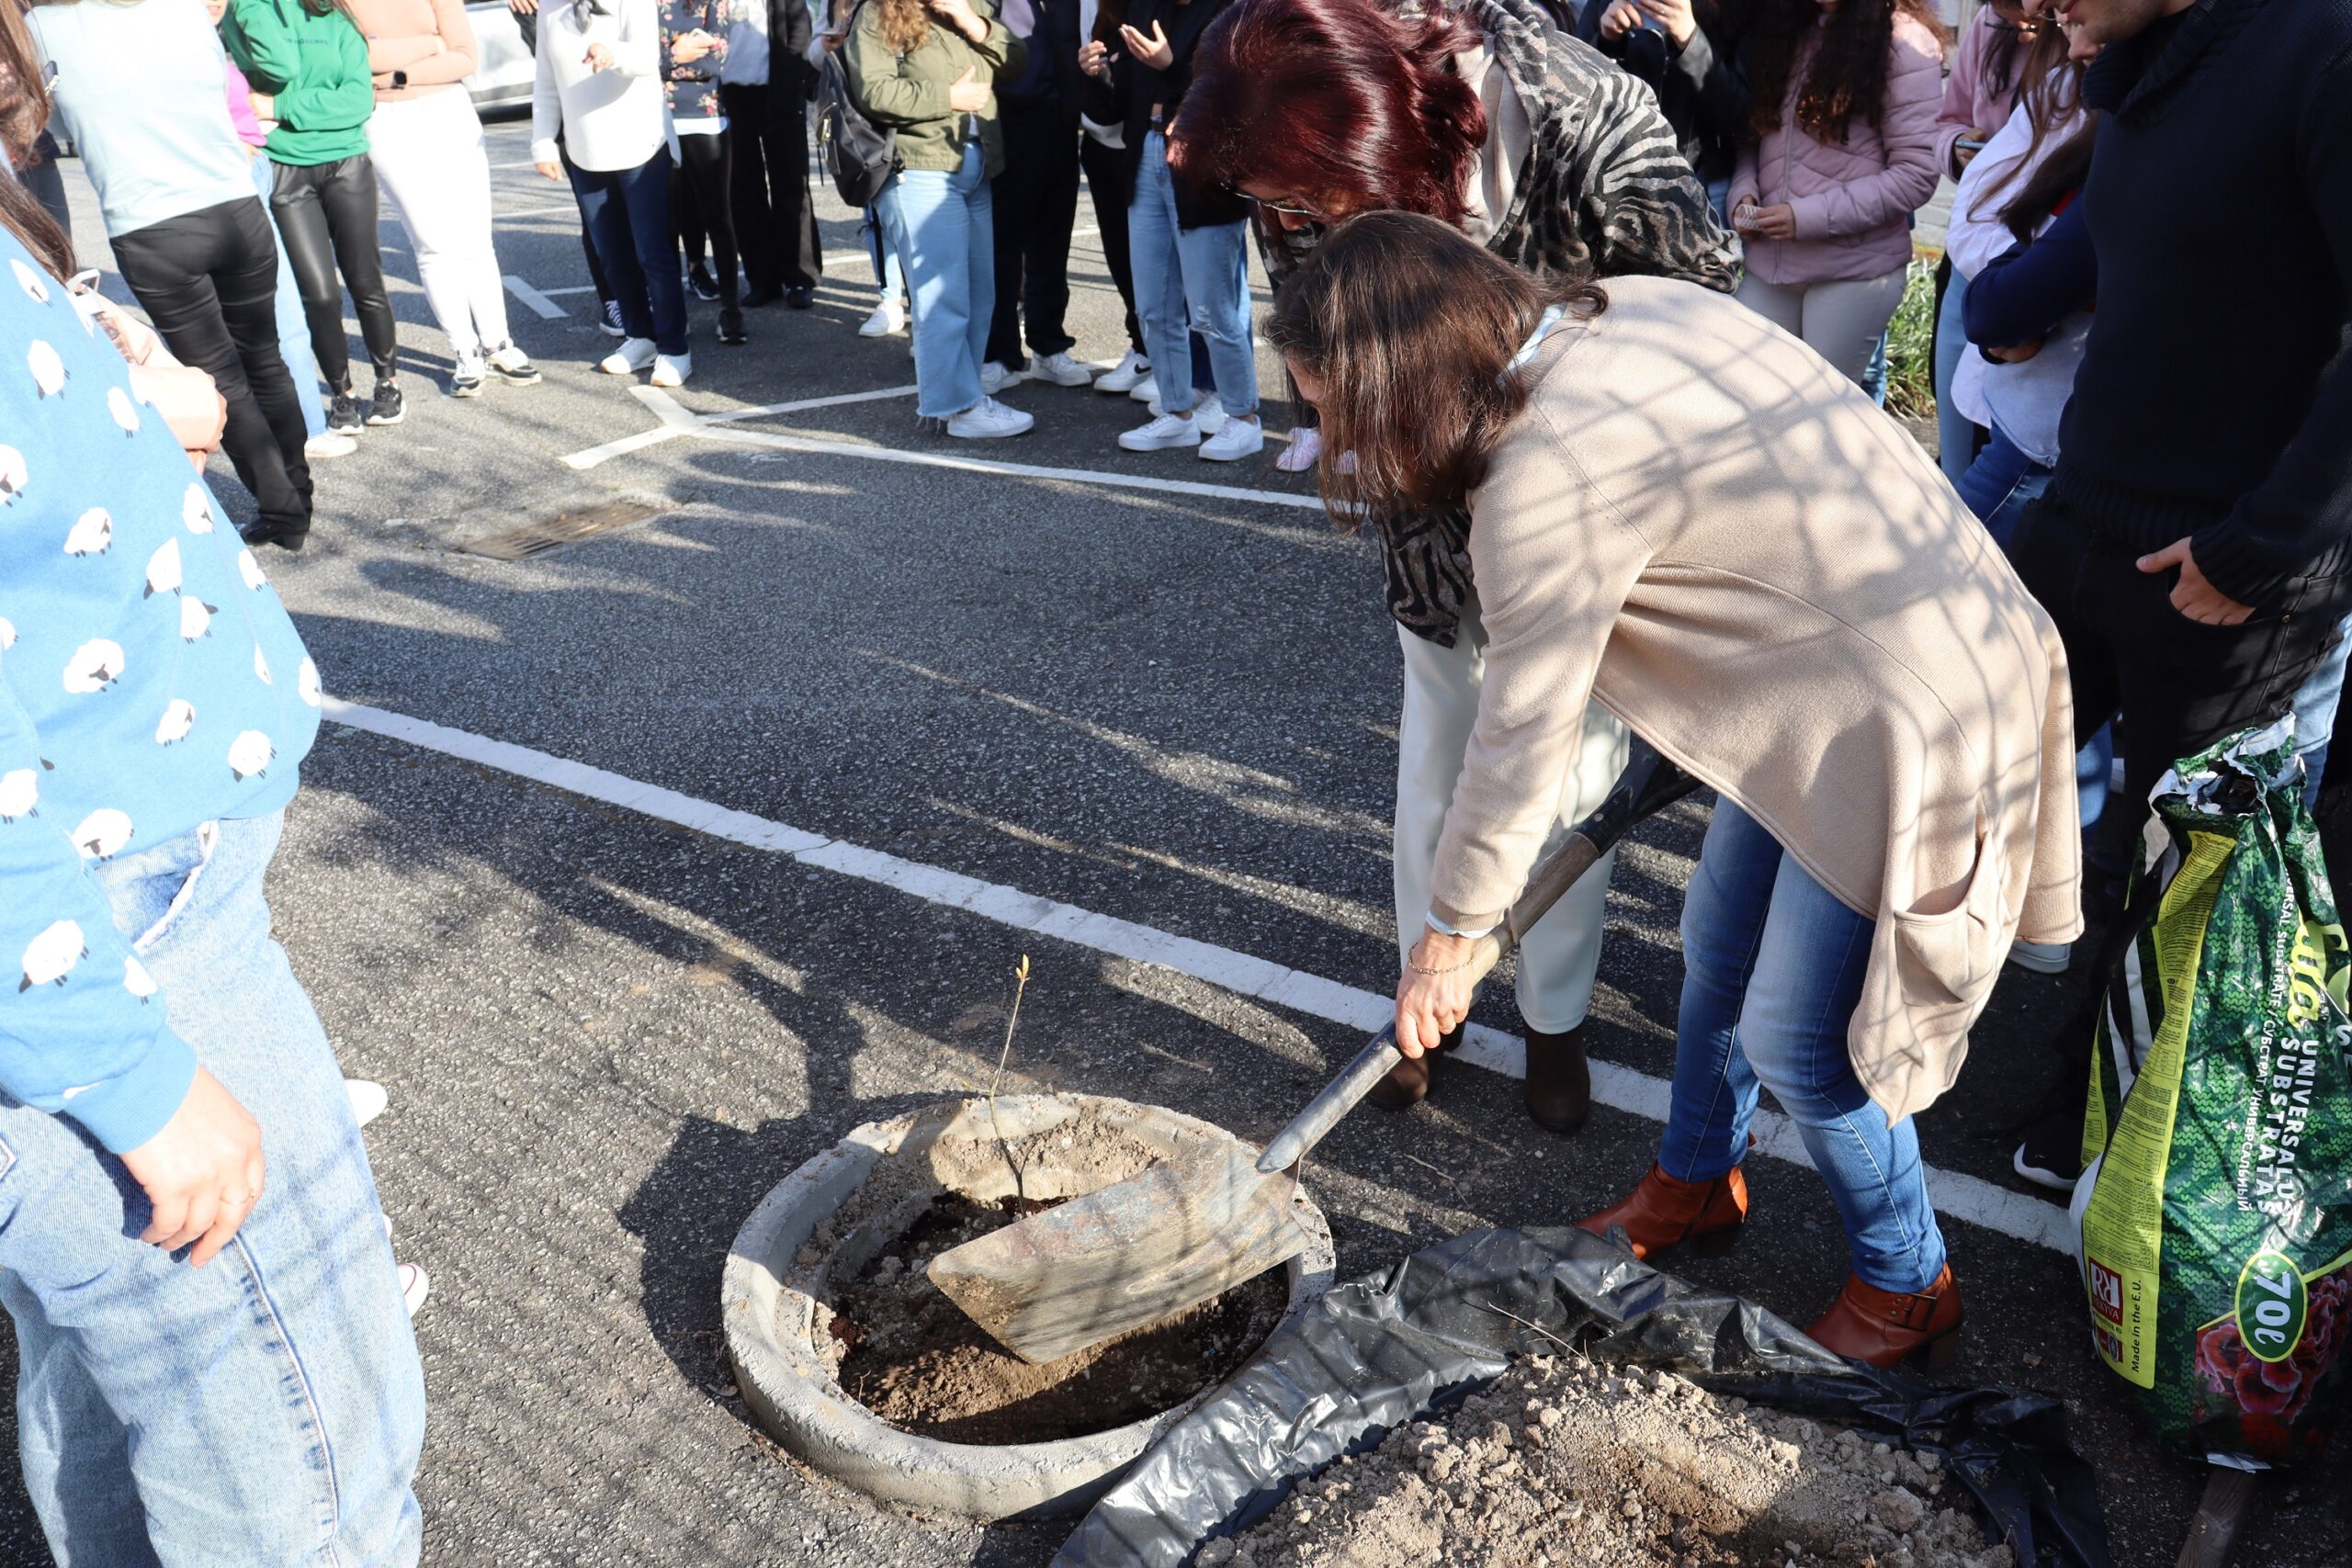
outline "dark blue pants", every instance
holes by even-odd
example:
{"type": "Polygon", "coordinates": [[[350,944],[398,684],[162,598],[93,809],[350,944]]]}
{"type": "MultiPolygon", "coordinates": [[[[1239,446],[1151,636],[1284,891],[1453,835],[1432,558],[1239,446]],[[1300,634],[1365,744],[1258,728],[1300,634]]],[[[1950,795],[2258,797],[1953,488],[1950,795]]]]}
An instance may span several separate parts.
{"type": "Polygon", "coordinates": [[[570,176],[629,338],[652,339],[659,352],[674,356],[688,353],[688,321],[680,260],[670,213],[671,158],[665,147],[638,167],[616,171],[593,171],[570,164],[570,176]]]}

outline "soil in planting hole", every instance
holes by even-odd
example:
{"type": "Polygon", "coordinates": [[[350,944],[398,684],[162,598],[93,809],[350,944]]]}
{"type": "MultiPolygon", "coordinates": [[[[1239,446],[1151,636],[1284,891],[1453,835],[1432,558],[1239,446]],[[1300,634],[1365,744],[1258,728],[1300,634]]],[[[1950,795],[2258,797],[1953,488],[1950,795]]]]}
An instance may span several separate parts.
{"type": "Polygon", "coordinates": [[[853,1280],[834,1286],[831,1332],[847,1346],[836,1376],[844,1392],[894,1427],[920,1437],[963,1443],[1004,1444],[1055,1440],[1108,1430],[1169,1409],[1233,1372],[1281,1320],[1288,1298],[1283,1269],[1274,1269],[1173,1319],[1040,1366],[1031,1366],[998,1345],[931,1282],[924,1270],[934,1256],[1049,1205],[1006,1201],[984,1203],[950,1192],[940,1197],[853,1280]]]}

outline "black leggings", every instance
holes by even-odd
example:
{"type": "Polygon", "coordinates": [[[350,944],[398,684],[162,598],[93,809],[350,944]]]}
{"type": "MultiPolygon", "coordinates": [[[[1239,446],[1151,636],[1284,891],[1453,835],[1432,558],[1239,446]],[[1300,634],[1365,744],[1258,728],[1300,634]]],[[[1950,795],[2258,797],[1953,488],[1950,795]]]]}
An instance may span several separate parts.
{"type": "Polygon", "coordinates": [[[362,337],[379,380],[389,379],[395,372],[396,326],[386,288],[378,236],[379,210],[377,185],[369,159],[362,154],[314,166],[276,164],[272,208],[300,295],[319,366],[330,389],[349,391],[352,378],[340,301],[345,286],[350,290],[362,337]]]}
{"type": "Polygon", "coordinates": [[[675,138],[682,155],[672,175],[671,205],[673,231],[682,236],[695,231],[708,235],[722,313],[735,312],[740,307],[737,241],[731,213],[731,151],[727,134],[682,134],[675,138]]]}
{"type": "Polygon", "coordinates": [[[311,484],[304,452],[306,431],[299,393],[280,354],[276,323],[277,244],[260,200],[249,197],[116,236],[111,244],[119,269],[171,353],[184,363],[209,373],[228,408],[222,444],[241,480],[255,497],[263,521],[273,527],[299,533],[310,523],[311,484]]]}

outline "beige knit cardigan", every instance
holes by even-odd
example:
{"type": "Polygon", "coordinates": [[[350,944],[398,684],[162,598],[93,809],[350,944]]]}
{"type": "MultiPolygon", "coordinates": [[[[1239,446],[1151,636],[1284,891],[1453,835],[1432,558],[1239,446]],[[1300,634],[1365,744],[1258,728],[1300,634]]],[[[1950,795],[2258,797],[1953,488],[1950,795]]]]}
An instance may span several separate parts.
{"type": "Polygon", "coordinates": [[[1472,930],[1499,919],[1543,848],[1588,700],[1594,699],[1753,817],[1830,893],[1877,924],[1862,994],[1848,1032],[1858,1078],[1893,1122],[1926,1108],[1951,1085],[2012,939],[2066,942],[2081,932],[2071,694],[2056,629],[1917,442],[1807,347],[1724,296],[1676,279],[1611,278],[1606,313],[1557,330],[1530,371],[1541,383],[1500,442],[1472,504],[1469,552],[1488,637],[1479,709],[1436,857],[1432,914],[1472,930]]]}

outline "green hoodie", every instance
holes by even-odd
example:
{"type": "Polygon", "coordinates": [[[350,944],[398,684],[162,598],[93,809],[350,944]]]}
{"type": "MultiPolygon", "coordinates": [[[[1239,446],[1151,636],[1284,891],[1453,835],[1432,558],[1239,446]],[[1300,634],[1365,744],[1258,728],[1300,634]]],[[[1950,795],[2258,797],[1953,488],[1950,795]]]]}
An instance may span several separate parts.
{"type": "Polygon", "coordinates": [[[228,51],[255,90],[274,96],[277,125],[266,137],[266,151],[277,164],[312,167],[368,152],[367,125],[376,104],[365,38],[338,5],[316,15],[302,0],[233,0],[222,21],[222,37],[228,51]]]}
{"type": "Polygon", "coordinates": [[[995,97],[978,114],[957,113],[948,107],[948,89],[969,69],[978,81],[992,82],[999,73],[1018,75],[1026,61],[1026,45],[999,22],[994,0],[972,0],[973,9],[989,24],[986,39],[978,45],[944,22],[933,21],[922,46],[901,57],[883,36],[880,5],[865,0],[858,7],[845,47],[849,86],[859,107],[878,125],[895,131],[899,158],[905,169],[955,172],[962,166],[967,141],[975,134],[982,148],[986,175],[992,178],[1003,172],[1004,152],[995,97]]]}

